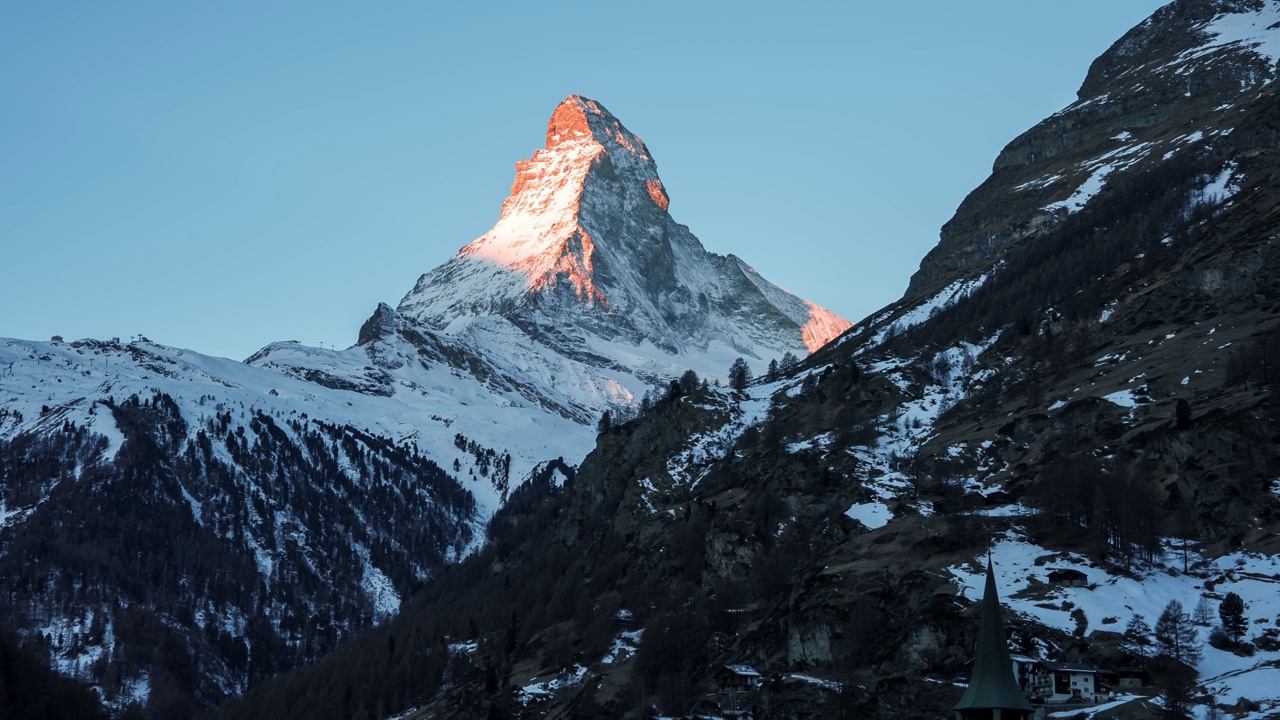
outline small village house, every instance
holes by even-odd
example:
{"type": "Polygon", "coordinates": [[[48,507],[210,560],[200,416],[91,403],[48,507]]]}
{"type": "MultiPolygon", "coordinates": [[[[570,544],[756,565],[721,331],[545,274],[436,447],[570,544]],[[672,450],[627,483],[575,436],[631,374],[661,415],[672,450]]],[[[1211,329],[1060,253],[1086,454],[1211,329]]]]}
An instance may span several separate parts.
{"type": "Polygon", "coordinates": [[[1011,654],[1011,658],[1013,665],[1013,674],[1021,691],[1029,697],[1032,691],[1032,683],[1036,668],[1040,662],[1039,659],[1017,654],[1011,654]]]}
{"type": "Polygon", "coordinates": [[[1089,584],[1088,576],[1083,572],[1072,568],[1061,568],[1059,569],[1053,569],[1048,575],[1049,582],[1054,585],[1070,587],[1087,587],[1089,584]]]}
{"type": "Polygon", "coordinates": [[[715,677],[718,686],[721,692],[745,692],[757,690],[763,684],[763,677],[753,668],[746,665],[724,665],[715,677]]]}
{"type": "Polygon", "coordinates": [[[1099,681],[1099,670],[1084,664],[1049,661],[1040,661],[1033,674],[1032,691],[1032,698],[1047,704],[1070,702],[1094,703],[1107,701],[1110,697],[1099,681]]]}

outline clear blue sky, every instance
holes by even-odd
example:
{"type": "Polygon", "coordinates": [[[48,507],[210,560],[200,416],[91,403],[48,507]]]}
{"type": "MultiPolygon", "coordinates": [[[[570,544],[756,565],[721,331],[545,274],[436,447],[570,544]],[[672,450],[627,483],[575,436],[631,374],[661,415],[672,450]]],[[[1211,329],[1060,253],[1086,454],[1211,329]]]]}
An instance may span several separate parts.
{"type": "Polygon", "coordinates": [[[274,339],[348,346],[379,300],[396,304],[417,278],[492,226],[511,184],[514,163],[540,147],[552,108],[570,92],[596,98],[648,143],[672,198],[671,212],[714,252],[738,254],[774,282],[855,320],[896,299],[962,198],[985,177],[1003,144],[1072,100],[1091,60],[1162,3],[1157,0],[917,0],[913,2],[655,2],[532,3],[318,2],[9,2],[0,4],[0,336],[34,339],[145,335],[158,342],[241,359],[274,339]]]}

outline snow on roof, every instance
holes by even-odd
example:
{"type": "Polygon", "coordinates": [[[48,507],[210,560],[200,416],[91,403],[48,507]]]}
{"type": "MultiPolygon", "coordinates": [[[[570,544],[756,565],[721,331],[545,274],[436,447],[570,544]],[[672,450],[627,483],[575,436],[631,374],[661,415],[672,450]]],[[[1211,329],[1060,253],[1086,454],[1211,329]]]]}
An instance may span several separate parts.
{"type": "Polygon", "coordinates": [[[1094,673],[1099,671],[1095,668],[1079,663],[1072,663],[1057,661],[1049,661],[1041,661],[1044,666],[1052,671],[1067,672],[1094,673]]]}
{"type": "Polygon", "coordinates": [[[760,677],[760,673],[750,666],[744,665],[725,665],[724,667],[737,675],[749,677],[760,677]]]}

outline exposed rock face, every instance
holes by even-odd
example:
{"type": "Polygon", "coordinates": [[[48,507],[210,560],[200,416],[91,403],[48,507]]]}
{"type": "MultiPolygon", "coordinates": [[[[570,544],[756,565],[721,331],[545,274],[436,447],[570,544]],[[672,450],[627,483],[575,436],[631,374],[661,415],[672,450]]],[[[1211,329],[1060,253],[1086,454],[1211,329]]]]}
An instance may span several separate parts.
{"type": "Polygon", "coordinates": [[[953,219],[942,228],[941,242],[926,256],[905,297],[911,302],[936,292],[957,276],[970,276],[995,266],[1009,249],[1042,236],[1116,179],[1164,163],[1170,156],[1208,152],[1217,164],[1206,162],[1206,172],[1215,172],[1236,154],[1229,151],[1238,141],[1228,137],[1254,105],[1272,101],[1265,89],[1276,76],[1280,49],[1280,6],[1261,0],[1181,0],[1165,6],[1120,39],[1093,63],[1075,102],[1014,139],[997,157],[991,177],[965,199],[953,219]]]}
{"type": "Polygon", "coordinates": [[[805,625],[793,626],[790,630],[788,638],[788,664],[793,667],[803,668],[831,662],[831,627],[822,623],[820,625],[805,625]]]}

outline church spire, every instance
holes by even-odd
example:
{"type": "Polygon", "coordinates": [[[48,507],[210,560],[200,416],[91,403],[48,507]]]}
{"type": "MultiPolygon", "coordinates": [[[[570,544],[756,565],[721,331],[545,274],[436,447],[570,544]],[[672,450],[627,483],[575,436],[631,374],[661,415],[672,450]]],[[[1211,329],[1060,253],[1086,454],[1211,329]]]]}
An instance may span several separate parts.
{"type": "Polygon", "coordinates": [[[972,675],[968,688],[954,709],[960,719],[981,717],[993,720],[1020,720],[1028,716],[1033,709],[1016,682],[1008,648],[992,563],[988,561],[979,632],[972,675]]]}

